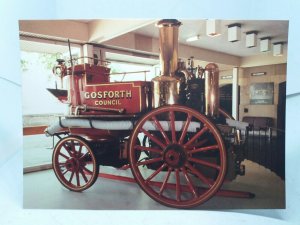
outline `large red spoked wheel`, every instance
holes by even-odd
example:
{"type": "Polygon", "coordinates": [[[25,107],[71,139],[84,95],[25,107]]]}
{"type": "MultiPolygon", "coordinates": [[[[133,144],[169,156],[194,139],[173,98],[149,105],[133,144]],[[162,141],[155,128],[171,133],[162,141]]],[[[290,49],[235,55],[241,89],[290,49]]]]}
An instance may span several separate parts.
{"type": "Polygon", "coordinates": [[[213,123],[201,114],[194,110],[184,106],[165,106],[151,111],[139,120],[134,129],[130,140],[129,157],[132,172],[137,182],[144,191],[153,199],[167,206],[179,208],[191,208],[203,203],[212,197],[218,190],[223,182],[226,171],[226,152],[224,143],[219,131],[213,123]],[[141,145],[137,139],[147,136],[148,141],[141,145]],[[137,152],[141,152],[140,158],[136,159],[137,152]]]}
{"type": "Polygon", "coordinates": [[[60,140],[55,147],[52,158],[53,168],[56,176],[63,186],[72,191],[80,192],[88,188],[93,185],[97,178],[99,171],[99,167],[97,163],[96,159],[91,149],[86,141],[80,137],[70,136],[60,140]]]}

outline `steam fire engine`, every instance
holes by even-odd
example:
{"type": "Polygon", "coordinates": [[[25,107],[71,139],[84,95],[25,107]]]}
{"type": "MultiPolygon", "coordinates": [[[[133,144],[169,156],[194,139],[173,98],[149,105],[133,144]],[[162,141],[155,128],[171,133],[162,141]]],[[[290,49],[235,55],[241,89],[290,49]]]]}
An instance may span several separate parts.
{"type": "Polygon", "coordinates": [[[99,166],[112,166],[118,168],[130,168],[135,181],[147,195],[158,202],[170,207],[183,208],[191,208],[203,203],[215,195],[242,197],[253,197],[253,193],[224,190],[220,189],[223,183],[235,179],[237,175],[244,175],[244,166],[240,163],[243,159],[244,127],[219,107],[219,70],[216,64],[210,63],[203,69],[199,67],[197,74],[187,70],[183,61],[178,62],[178,32],[181,22],[173,20],[160,20],[157,24],[160,35],[160,54],[161,74],[150,81],[110,82],[110,70],[106,63],[101,61],[99,65],[85,63],[67,66],[64,60],[57,60],[58,64],[54,68],[54,73],[68,82],[68,89],[49,89],[60,101],[69,105],[69,113],[50,126],[45,131],[47,135],[56,136],[60,138],[54,149],[52,162],[54,171],[61,184],[70,190],[80,192],[92,186],[99,175],[99,166]]]}

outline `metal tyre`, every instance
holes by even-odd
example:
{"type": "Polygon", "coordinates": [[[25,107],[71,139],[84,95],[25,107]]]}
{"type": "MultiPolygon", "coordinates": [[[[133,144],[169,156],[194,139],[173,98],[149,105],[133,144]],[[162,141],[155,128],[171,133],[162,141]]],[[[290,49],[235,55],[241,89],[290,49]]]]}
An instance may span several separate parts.
{"type": "Polygon", "coordinates": [[[56,176],[63,186],[72,191],[79,192],[85,190],[94,184],[98,176],[99,171],[99,167],[97,163],[96,159],[91,149],[88,144],[83,138],[74,136],[70,136],[60,140],[55,147],[52,158],[53,169],[56,176]]]}
{"type": "Polygon", "coordinates": [[[166,106],[155,109],[148,113],[139,120],[134,129],[130,140],[129,151],[129,159],[132,172],[139,186],[152,198],[158,202],[170,207],[183,208],[190,208],[201,204],[211,198],[218,190],[222,184],[226,173],[226,152],[224,143],[219,131],[213,123],[201,114],[194,110],[184,106],[166,106]],[[142,135],[146,136],[150,141],[146,144],[140,144],[138,140],[142,135]],[[214,171],[214,175],[207,175],[202,172],[202,168],[214,171]],[[136,152],[141,152],[140,161],[136,157],[136,152]],[[211,158],[216,158],[212,161],[207,161],[207,155],[211,158]],[[152,131],[154,126],[157,131],[152,131]]]}

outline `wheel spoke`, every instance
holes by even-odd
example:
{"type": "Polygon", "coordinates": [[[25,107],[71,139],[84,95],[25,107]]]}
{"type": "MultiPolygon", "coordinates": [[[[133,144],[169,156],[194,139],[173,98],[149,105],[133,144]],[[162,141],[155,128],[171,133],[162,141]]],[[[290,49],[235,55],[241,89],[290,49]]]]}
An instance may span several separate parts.
{"type": "Polygon", "coordinates": [[[63,173],[62,171],[62,175],[64,175],[68,172],[67,168],[63,173]]]}
{"type": "Polygon", "coordinates": [[[191,113],[190,115],[189,113],[183,129],[178,143],[181,144],[182,144],[183,141],[186,135],[188,127],[189,127],[192,117],[191,113]]]}
{"type": "Polygon", "coordinates": [[[186,177],[186,179],[188,186],[196,199],[198,196],[197,192],[196,191],[192,181],[187,172],[185,168],[183,166],[182,171],[183,172],[185,179],[186,177]]]}
{"type": "Polygon", "coordinates": [[[189,170],[190,168],[191,173],[192,173],[198,177],[201,181],[210,186],[212,186],[212,184],[210,180],[206,177],[199,171],[194,168],[190,163],[186,163],[186,166],[189,170]]]}
{"type": "Polygon", "coordinates": [[[140,146],[141,145],[137,145],[136,144],[135,149],[142,151],[147,151],[155,153],[162,154],[162,150],[148,147],[140,146]]]}
{"type": "Polygon", "coordinates": [[[166,144],[170,144],[171,143],[168,137],[164,131],[160,123],[154,115],[152,118],[152,119],[154,122],[158,130],[160,131],[166,142],[166,144]]]}
{"type": "Polygon", "coordinates": [[[88,180],[85,174],[86,173],[84,173],[82,168],[80,168],[80,172],[86,183],[88,182],[88,180]]]}
{"type": "Polygon", "coordinates": [[[76,176],[77,186],[80,186],[80,182],[79,173],[80,172],[76,171],[76,176]]]}
{"type": "Polygon", "coordinates": [[[64,170],[63,175],[67,172],[64,171],[68,171],[66,167],[66,162],[62,162],[64,163],[60,162],[59,161],[58,166],[61,172],[64,170]]]}
{"type": "Polygon", "coordinates": [[[145,165],[152,164],[153,163],[162,161],[163,159],[164,158],[161,157],[157,158],[151,159],[136,163],[137,166],[145,165]]]}
{"type": "Polygon", "coordinates": [[[83,160],[85,156],[86,157],[89,153],[90,152],[86,152],[86,153],[81,156],[80,156],[79,160],[83,160]]]}
{"type": "Polygon", "coordinates": [[[85,165],[82,169],[84,170],[91,175],[93,174],[93,172],[86,168],[86,167],[85,165]]]}
{"type": "Polygon", "coordinates": [[[192,162],[193,162],[209,167],[219,170],[220,170],[220,166],[216,164],[212,163],[199,159],[191,157],[188,157],[188,160],[192,162]]]}
{"type": "Polygon", "coordinates": [[[72,180],[74,176],[75,171],[72,171],[71,175],[69,179],[69,183],[72,183],[72,180]]]}
{"type": "Polygon", "coordinates": [[[205,125],[201,130],[196,133],[185,145],[184,143],[184,147],[186,147],[190,145],[198,138],[205,133],[208,129],[205,125]]]}
{"type": "Polygon", "coordinates": [[[170,121],[170,126],[172,138],[172,142],[175,143],[177,142],[176,137],[175,122],[175,118],[174,111],[170,111],[169,113],[170,121]]]}
{"type": "Polygon", "coordinates": [[[208,143],[208,139],[204,139],[199,141],[198,142],[193,144],[194,145],[190,145],[188,146],[189,148],[187,149],[197,148],[195,147],[203,146],[207,141],[208,143]]]}
{"type": "Polygon", "coordinates": [[[59,156],[60,154],[63,158],[67,159],[71,158],[67,156],[61,152],[59,152],[59,156]]]}
{"type": "Polygon", "coordinates": [[[146,183],[150,181],[158,174],[168,165],[165,163],[162,165],[161,166],[161,167],[152,173],[145,181],[146,183]]]}
{"type": "Polygon", "coordinates": [[[159,192],[159,195],[162,195],[163,191],[164,191],[169,178],[172,170],[169,166],[168,171],[165,177],[159,192]]]}
{"type": "Polygon", "coordinates": [[[213,146],[208,146],[194,149],[189,151],[189,153],[193,154],[194,153],[202,152],[206,151],[219,149],[219,146],[217,145],[211,145],[213,146]]]}
{"type": "Polygon", "coordinates": [[[163,149],[167,146],[164,144],[157,138],[153,135],[151,134],[147,131],[142,128],[141,127],[141,131],[150,139],[157,144],[163,149]]]}
{"type": "Polygon", "coordinates": [[[181,201],[181,195],[180,184],[179,169],[177,169],[175,170],[176,184],[176,199],[177,201],[181,201]]]}
{"type": "Polygon", "coordinates": [[[63,145],[65,149],[68,153],[70,156],[71,157],[73,157],[73,154],[72,153],[69,145],[66,144],[68,143],[64,143],[63,145]]]}
{"type": "Polygon", "coordinates": [[[80,147],[78,153],[79,157],[81,154],[81,153],[83,145],[80,145],[80,147]]]}
{"type": "MultiPolygon", "coordinates": [[[[72,142],[71,147],[71,151],[74,157],[77,157],[77,154],[75,153],[78,153],[76,149],[76,145],[74,141],[75,140],[71,140],[71,144],[72,142]]],[[[81,143],[77,142],[77,143],[81,145],[81,143]]]]}

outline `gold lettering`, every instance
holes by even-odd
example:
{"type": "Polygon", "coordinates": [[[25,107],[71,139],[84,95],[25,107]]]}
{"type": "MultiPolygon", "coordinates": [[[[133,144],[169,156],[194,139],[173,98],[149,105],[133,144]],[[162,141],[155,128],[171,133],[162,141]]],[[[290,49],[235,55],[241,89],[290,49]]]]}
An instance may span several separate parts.
{"type": "Polygon", "coordinates": [[[114,96],[114,92],[113,91],[109,91],[108,93],[108,97],[111,98],[115,97],[114,96]]]}
{"type": "Polygon", "coordinates": [[[121,90],[119,91],[108,91],[88,92],[84,92],[84,98],[87,99],[97,99],[95,98],[102,99],[117,99],[132,98],[132,91],[130,90],[121,90]]]}
{"type": "Polygon", "coordinates": [[[126,98],[131,98],[131,91],[126,91],[126,98]]]}
{"type": "Polygon", "coordinates": [[[85,92],[84,94],[84,98],[89,99],[90,97],[89,92],[85,92]]]}
{"type": "Polygon", "coordinates": [[[121,98],[124,98],[124,95],[125,91],[123,90],[121,91],[119,91],[121,95],[121,98]]]}
{"type": "Polygon", "coordinates": [[[103,98],[106,98],[108,94],[108,91],[104,91],[104,95],[103,98]]]}

